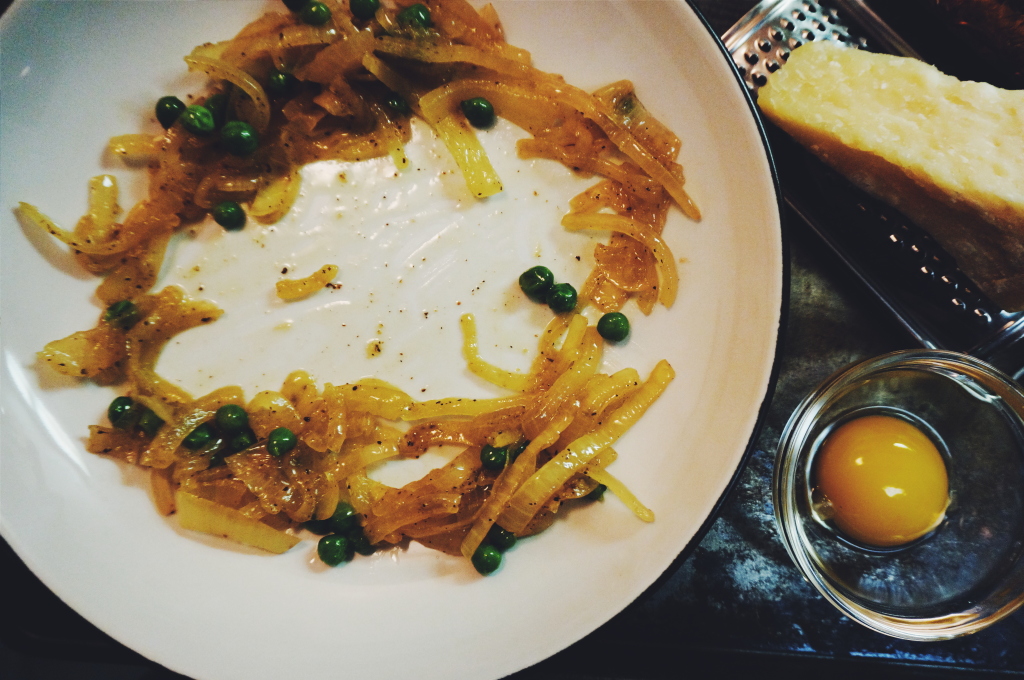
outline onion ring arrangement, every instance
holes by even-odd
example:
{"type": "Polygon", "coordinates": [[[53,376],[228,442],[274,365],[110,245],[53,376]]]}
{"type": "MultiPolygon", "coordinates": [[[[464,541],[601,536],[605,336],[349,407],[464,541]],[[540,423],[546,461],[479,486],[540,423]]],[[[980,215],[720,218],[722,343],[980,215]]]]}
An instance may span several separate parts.
{"type": "MultiPolygon", "coordinates": [[[[95,294],[106,308],[95,327],[46,344],[39,358],[59,373],[124,388],[108,409],[109,424],[92,425],[86,449],[148,469],[158,511],[177,515],[181,526],[280,553],[299,543],[302,528],[321,534],[318,556],[330,566],[408,540],[470,559],[481,574],[492,573],[516,539],[544,530],[565,502],[587,502],[609,489],[646,522],[654,517],[607,469],[617,456],[613,445],[663,392],[675,374],[667,361],[658,362],[646,379],[632,368],[602,373],[604,343],[624,341],[630,330],[621,308],[631,298],[642,313],[674,303],[678,285],[675,260],[660,234],[673,204],[695,221],[701,215],[686,193],[677,157],[681,141],[645,108],[627,80],[588,93],[532,66],[529,54],[505,41],[498,16],[490,5],[478,10],[463,0],[381,3],[376,0],[287,1],[280,12],[268,12],[228,41],[201,45],[185,58],[188,68],[209,75],[212,87],[191,105],[166,96],[154,107],[163,135],[127,134],[110,140],[112,154],[149,166],[148,195],[121,217],[117,183],[107,174],[90,180],[88,211],[72,230],[64,230],[29,203],[18,206],[20,218],[65,242],[83,268],[102,278],[95,294]],[[529,133],[516,144],[519,157],[552,159],[596,183],[571,200],[562,227],[611,233],[594,251],[595,266],[578,293],[541,267],[514,274],[526,296],[551,307],[553,318],[543,331],[529,372],[502,369],[480,356],[472,313],[460,320],[468,371],[508,393],[494,398],[419,401],[379,377],[321,386],[305,370],[292,372],[278,390],[264,390],[247,399],[240,387],[224,387],[197,398],[157,372],[156,363],[167,342],[186,330],[214,322],[223,310],[172,285],[153,292],[174,232],[209,217],[229,231],[274,224],[288,213],[300,191],[302,166],[324,160],[358,161],[389,156],[399,174],[407,167],[413,116],[427,123],[451,154],[473,196],[483,201],[503,188],[474,130],[492,126],[497,115],[529,133]],[[372,470],[388,461],[418,457],[438,445],[460,448],[450,462],[401,487],[374,480],[372,470]],[[606,315],[594,326],[580,312],[588,305],[606,315]]],[[[332,285],[339,267],[328,263],[310,276],[276,283],[280,300],[299,300],[332,285]]]]}

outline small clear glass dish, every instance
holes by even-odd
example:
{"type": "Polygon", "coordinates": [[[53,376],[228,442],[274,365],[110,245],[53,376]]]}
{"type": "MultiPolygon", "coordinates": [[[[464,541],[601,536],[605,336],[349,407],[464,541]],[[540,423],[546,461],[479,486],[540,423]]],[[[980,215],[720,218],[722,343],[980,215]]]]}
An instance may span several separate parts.
{"type": "Polygon", "coordinates": [[[943,351],[900,351],[871,359],[836,373],[800,403],[782,433],[776,463],[773,490],[776,516],[786,548],[804,576],[830,601],[849,617],[878,632],[909,640],[939,640],[974,633],[1010,614],[1024,602],[1024,392],[1019,385],[996,369],[968,355],[943,351]],[[932,439],[945,460],[949,483],[949,504],[942,522],[927,535],[896,548],[871,548],[844,537],[822,510],[814,473],[815,458],[824,440],[837,426],[863,414],[892,415],[912,423],[932,439]]]}

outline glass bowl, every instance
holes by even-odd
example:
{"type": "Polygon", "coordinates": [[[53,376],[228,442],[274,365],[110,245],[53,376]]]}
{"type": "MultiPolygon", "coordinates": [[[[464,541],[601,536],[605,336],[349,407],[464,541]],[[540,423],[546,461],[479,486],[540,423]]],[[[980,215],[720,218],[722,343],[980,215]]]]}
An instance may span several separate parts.
{"type": "Polygon", "coordinates": [[[847,616],[878,632],[909,640],[940,640],[973,633],[1012,613],[1024,600],[1024,393],[1014,381],[994,368],[969,356],[946,351],[916,350],[891,353],[849,367],[832,376],[801,402],[783,431],[776,460],[773,489],[776,516],[786,548],[805,577],[847,616]],[[815,486],[814,459],[833,429],[859,415],[891,415],[914,424],[935,443],[946,464],[949,483],[949,504],[942,522],[927,535],[898,547],[879,548],[858,544],[835,527],[815,486]]]}

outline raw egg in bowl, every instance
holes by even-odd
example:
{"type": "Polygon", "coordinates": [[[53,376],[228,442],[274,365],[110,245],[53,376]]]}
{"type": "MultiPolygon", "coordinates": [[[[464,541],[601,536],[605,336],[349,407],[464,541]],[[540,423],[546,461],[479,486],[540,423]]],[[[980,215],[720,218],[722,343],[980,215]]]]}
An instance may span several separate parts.
{"type": "Polygon", "coordinates": [[[951,352],[925,350],[896,352],[862,362],[833,375],[800,403],[783,431],[776,462],[773,492],[776,516],[785,546],[801,572],[822,594],[848,616],[876,631],[914,641],[944,639],[975,632],[1014,611],[1024,600],[1024,393],[1016,382],[993,367],[969,356],[951,352]]]}

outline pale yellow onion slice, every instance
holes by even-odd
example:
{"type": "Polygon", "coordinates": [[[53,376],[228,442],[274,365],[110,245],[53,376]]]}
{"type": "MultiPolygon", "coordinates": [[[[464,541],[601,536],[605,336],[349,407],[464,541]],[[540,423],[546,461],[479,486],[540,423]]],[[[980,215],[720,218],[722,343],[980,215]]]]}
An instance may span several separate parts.
{"type": "Polygon", "coordinates": [[[640,144],[625,126],[617,123],[604,111],[600,102],[593,96],[580,89],[564,83],[544,82],[539,84],[539,90],[567,102],[597,124],[617,148],[652,178],[661,184],[689,218],[696,220],[700,220],[700,211],[684,189],[682,180],[674,175],[655,158],[653,154],[640,144]]]}
{"type": "Polygon", "coordinates": [[[398,420],[403,418],[414,402],[410,396],[398,388],[382,380],[373,378],[365,378],[357,382],[338,387],[344,395],[346,404],[351,410],[363,412],[389,420],[398,420]]]}
{"type": "MultiPolygon", "coordinates": [[[[175,454],[185,438],[200,425],[213,419],[218,408],[227,404],[244,405],[242,389],[234,385],[218,389],[192,402],[186,411],[176,417],[172,414],[168,414],[167,423],[162,426],[140,457],[140,465],[158,468],[167,468],[175,459],[175,454]]],[[[138,395],[132,394],[134,398],[138,399],[138,395]]]]}
{"type": "Polygon", "coordinates": [[[375,51],[381,53],[428,63],[467,63],[479,66],[504,74],[522,77],[547,75],[532,68],[528,62],[523,63],[521,54],[515,54],[519,59],[512,59],[468,45],[446,45],[384,36],[377,40],[375,51]]]}
{"type": "Polygon", "coordinates": [[[649,523],[655,521],[655,513],[647,507],[629,490],[627,486],[603,468],[591,468],[586,475],[596,482],[604,485],[630,509],[638,519],[649,523]]]}
{"type": "Polygon", "coordinates": [[[194,400],[184,389],[156,374],[155,366],[164,345],[178,333],[216,320],[224,312],[210,301],[190,299],[178,286],[168,286],[145,302],[147,306],[152,304],[143,321],[136,324],[127,334],[128,359],[125,371],[133,397],[155,411],[164,421],[172,421],[175,415],[187,409],[194,400]]]}
{"type": "Polygon", "coordinates": [[[477,328],[473,314],[465,314],[459,319],[463,337],[463,345],[462,352],[468,368],[475,375],[497,386],[511,391],[522,392],[526,391],[531,381],[530,375],[511,372],[500,368],[480,358],[477,336],[477,328]]]}
{"type": "Polygon", "coordinates": [[[566,406],[576,403],[576,396],[583,390],[590,378],[594,376],[601,363],[602,351],[602,340],[595,327],[588,326],[578,354],[571,360],[566,369],[545,392],[536,396],[535,404],[522,423],[522,429],[528,438],[532,438],[545,429],[548,423],[566,406]]]}
{"type": "Polygon", "coordinates": [[[225,80],[240,88],[249,98],[252,103],[251,111],[246,112],[249,119],[245,121],[250,124],[259,132],[264,132],[269,124],[270,118],[270,105],[269,100],[262,86],[250,75],[244,71],[222,60],[203,56],[186,56],[185,60],[191,70],[198,70],[204,73],[212,79],[225,80]]]}
{"type": "Polygon", "coordinates": [[[301,541],[298,537],[273,528],[257,520],[249,518],[242,512],[178,490],[175,496],[176,515],[182,528],[223,537],[276,554],[284,553],[301,541]]]}
{"type": "Polygon", "coordinates": [[[450,114],[438,119],[423,111],[424,115],[448,149],[463,174],[468,189],[476,198],[485,198],[502,191],[503,186],[484,149],[472,129],[461,114],[450,114]]]}
{"type": "Polygon", "coordinates": [[[158,154],[160,147],[160,138],[145,134],[126,134],[112,137],[108,142],[108,149],[113,156],[120,158],[129,163],[138,163],[147,162],[158,154]]]}
{"type": "Polygon", "coordinates": [[[263,224],[273,224],[283,217],[290,209],[298,196],[301,185],[300,175],[297,170],[293,169],[286,173],[272,177],[260,188],[247,213],[257,221],[263,224]]]}
{"type": "Polygon", "coordinates": [[[49,218],[38,210],[36,206],[21,201],[15,211],[18,216],[32,225],[46,231],[78,252],[94,255],[108,255],[126,250],[139,241],[139,233],[123,229],[119,235],[110,241],[98,242],[94,235],[79,236],[59,226],[49,218]]]}
{"type": "Polygon", "coordinates": [[[338,265],[326,264],[309,276],[298,279],[284,279],[276,282],[276,292],[278,297],[287,301],[293,301],[305,298],[328,285],[338,273],[338,265]]]}
{"type": "Polygon", "coordinates": [[[586,472],[586,466],[605,449],[609,447],[640,419],[645,412],[664,391],[674,377],[674,371],[666,361],[662,360],[656,365],[651,374],[638,391],[605,418],[602,425],[592,432],[578,439],[547,462],[517,490],[510,501],[509,506],[499,518],[499,523],[507,530],[517,534],[525,530],[536,514],[561,487],[577,472],[586,472]]]}
{"type": "Polygon", "coordinates": [[[587,229],[597,229],[622,233],[627,235],[647,247],[654,256],[659,280],[658,300],[666,307],[671,307],[676,298],[678,290],[678,276],[673,255],[664,240],[647,225],[627,217],[605,213],[587,213],[585,214],[566,214],[561,221],[563,226],[572,231],[587,229]]]}
{"type": "Polygon", "coordinates": [[[492,526],[502,514],[509,500],[530,476],[535,467],[537,456],[541,451],[556,442],[562,432],[571,424],[573,417],[572,409],[567,409],[547,424],[547,428],[530,442],[527,447],[512,464],[507,467],[495,483],[494,489],[482,507],[477,519],[461,545],[460,550],[466,558],[472,557],[492,526]]]}
{"type": "Polygon", "coordinates": [[[511,396],[482,399],[462,398],[448,398],[431,401],[416,402],[409,407],[402,416],[402,420],[411,421],[452,417],[472,417],[499,410],[529,405],[535,399],[529,395],[519,394],[511,396]]]}

